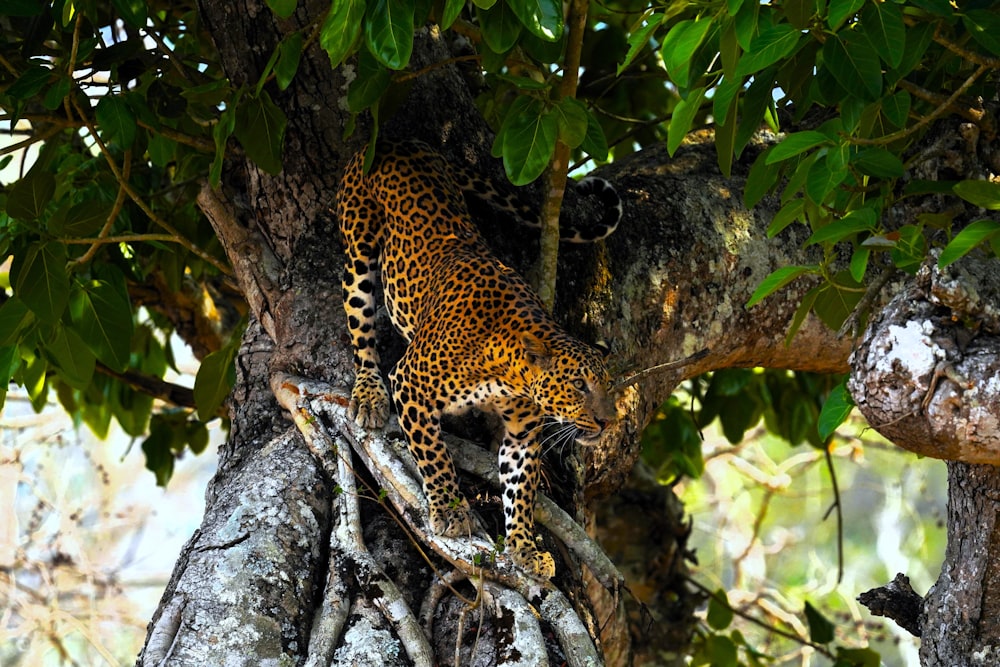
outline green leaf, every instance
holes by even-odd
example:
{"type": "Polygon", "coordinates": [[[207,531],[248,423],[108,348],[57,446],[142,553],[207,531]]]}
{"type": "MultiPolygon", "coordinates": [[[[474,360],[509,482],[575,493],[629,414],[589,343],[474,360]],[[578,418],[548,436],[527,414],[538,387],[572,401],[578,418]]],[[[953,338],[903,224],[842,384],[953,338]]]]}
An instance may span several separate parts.
{"type": "Polygon", "coordinates": [[[213,419],[235,383],[235,369],[234,362],[236,350],[235,346],[230,346],[209,354],[203,360],[196,375],[193,391],[199,419],[206,422],[213,419]]]}
{"type": "Polygon", "coordinates": [[[720,588],[709,598],[709,602],[706,619],[710,627],[716,630],[723,630],[729,627],[734,617],[733,611],[728,602],[727,594],[725,590],[720,588]]]}
{"type": "Polygon", "coordinates": [[[283,140],[287,121],[283,111],[275,105],[266,91],[262,91],[260,97],[246,97],[237,108],[234,133],[249,157],[262,169],[271,174],[279,174],[282,169],[283,140]]]}
{"type": "Polygon", "coordinates": [[[445,0],[445,4],[443,10],[440,24],[441,28],[445,30],[449,29],[460,14],[465,5],[465,0],[445,0]]]}
{"type": "Polygon", "coordinates": [[[209,173],[209,181],[212,187],[218,187],[220,180],[227,143],[235,128],[236,118],[236,106],[229,106],[221,113],[218,121],[213,128],[213,138],[215,145],[215,155],[209,173]]]}
{"type": "Polygon", "coordinates": [[[770,151],[766,159],[769,165],[800,154],[822,144],[832,144],[831,140],[823,133],[811,130],[795,133],[789,135],[770,151]]]}
{"type": "Polygon", "coordinates": [[[390,85],[391,78],[388,70],[384,67],[366,50],[362,50],[358,59],[358,75],[350,85],[347,96],[349,110],[354,113],[358,113],[375,104],[390,85]]]}
{"type": "Polygon", "coordinates": [[[821,205],[828,200],[838,186],[844,181],[848,174],[847,167],[842,167],[836,170],[832,169],[828,159],[818,159],[809,169],[805,185],[805,192],[809,199],[817,205],[821,205]]]}
{"type": "Polygon", "coordinates": [[[301,32],[295,32],[283,39],[278,47],[278,58],[274,68],[275,79],[280,90],[285,90],[290,84],[299,66],[303,44],[303,36],[301,32]]]}
{"type": "Polygon", "coordinates": [[[856,33],[848,31],[845,35],[830,35],[822,49],[823,58],[827,68],[840,85],[851,95],[856,96],[867,101],[876,101],[882,94],[882,71],[877,53],[865,39],[856,33]]]}
{"type": "Polygon", "coordinates": [[[664,64],[673,82],[682,89],[687,87],[693,55],[704,39],[712,25],[712,20],[706,17],[681,21],[670,29],[663,42],[661,53],[664,64]]]}
{"type": "Polygon", "coordinates": [[[361,32],[365,6],[364,0],[338,0],[331,4],[331,8],[322,26],[319,39],[320,45],[327,53],[330,59],[332,68],[336,69],[352,50],[361,32]]]}
{"type": "MultiPolygon", "coordinates": [[[[975,247],[997,236],[1000,231],[1000,222],[985,219],[972,222],[958,233],[947,245],[939,257],[938,266],[944,268],[966,255],[975,247]]],[[[0,339],[0,346],[4,341],[0,339]]],[[[0,309],[0,315],[2,315],[2,309],[0,309]]]]}
{"type": "Polygon", "coordinates": [[[733,641],[728,637],[720,635],[710,635],[705,640],[706,652],[709,663],[712,667],[738,667],[737,652],[737,648],[733,641]]]}
{"type": "Polygon", "coordinates": [[[860,20],[863,28],[865,37],[884,62],[894,68],[899,65],[903,57],[906,33],[901,10],[898,5],[890,2],[878,3],[866,3],[861,13],[860,20]]]}
{"type": "Polygon", "coordinates": [[[833,667],[879,667],[883,664],[879,653],[869,648],[851,648],[837,647],[836,657],[838,662],[833,667]]]}
{"type": "Polygon", "coordinates": [[[367,46],[376,59],[386,67],[393,70],[401,70],[407,66],[412,52],[414,25],[414,5],[407,0],[373,0],[365,15],[364,22],[364,32],[367,46]]]}
{"type": "Polygon", "coordinates": [[[789,24],[785,23],[779,23],[763,30],[750,42],[749,48],[740,60],[736,74],[737,78],[743,77],[759,71],[785,58],[795,50],[802,36],[801,32],[789,24]]]}
{"type": "Polygon", "coordinates": [[[165,487],[172,476],[175,456],[171,447],[173,440],[172,428],[162,420],[154,418],[151,424],[150,435],[143,442],[141,447],[145,457],[145,467],[155,474],[157,486],[165,487]]]}
{"type": "Polygon", "coordinates": [[[755,206],[771,189],[776,184],[781,168],[781,164],[769,164],[767,159],[775,147],[771,146],[759,155],[750,169],[744,189],[744,203],[749,208],[755,206]]]}
{"type": "Polygon", "coordinates": [[[815,273],[818,267],[812,266],[786,266],[775,270],[762,281],[744,307],[749,308],[755,305],[763,299],[779,289],[787,285],[804,274],[809,273],[815,273]]]}
{"type": "Polygon", "coordinates": [[[123,283],[119,284],[96,280],[90,282],[78,296],[73,308],[74,315],[73,319],[74,327],[82,339],[103,363],[119,373],[127,370],[130,358],[133,323],[131,304],[123,283]]]}
{"type": "Polygon", "coordinates": [[[838,30],[845,20],[852,16],[865,4],[865,0],[830,0],[827,18],[828,26],[834,31],[838,30]]]}
{"type": "Polygon", "coordinates": [[[6,204],[6,210],[8,215],[13,218],[26,221],[33,220],[41,216],[56,190],[56,184],[54,176],[50,173],[40,168],[33,168],[21,179],[12,186],[8,193],[6,204]]]}
{"type": "Polygon", "coordinates": [[[851,314],[863,295],[864,290],[861,285],[853,281],[849,272],[844,271],[837,274],[832,281],[820,286],[813,305],[813,311],[828,328],[835,331],[839,329],[843,323],[851,314]]]}
{"type": "Polygon", "coordinates": [[[599,122],[592,113],[588,111],[587,118],[587,128],[585,137],[581,145],[581,147],[586,153],[599,162],[607,161],[609,149],[602,127],[599,122]]]}
{"type": "Polygon", "coordinates": [[[767,237],[772,238],[782,231],[795,221],[803,219],[805,200],[801,198],[798,198],[787,201],[775,215],[768,227],[767,232],[767,237]]]}
{"type": "Polygon", "coordinates": [[[855,249],[852,255],[849,266],[849,271],[851,276],[856,282],[861,283],[866,272],[869,261],[871,251],[871,247],[860,246],[855,249]]]}
{"type": "Polygon", "coordinates": [[[871,147],[858,152],[851,160],[851,164],[855,166],[861,173],[880,178],[897,178],[902,176],[904,172],[904,166],[899,156],[883,148],[877,147],[871,147]]]}
{"type": "Polygon", "coordinates": [[[819,229],[810,236],[806,242],[807,246],[818,243],[835,243],[843,240],[861,231],[874,231],[877,221],[877,215],[875,211],[869,208],[864,208],[851,211],[841,218],[830,223],[819,229]]]}
{"type": "Polygon", "coordinates": [[[204,423],[196,421],[188,421],[185,427],[185,433],[188,446],[195,455],[199,455],[204,452],[208,445],[209,441],[209,435],[206,427],[204,423]]]}
{"type": "Polygon", "coordinates": [[[105,224],[112,209],[111,204],[95,200],[87,200],[71,207],[65,216],[57,221],[55,217],[50,221],[49,231],[57,236],[72,237],[87,237],[96,235],[105,224]]]}
{"type": "Polygon", "coordinates": [[[94,372],[96,364],[95,356],[75,331],[62,326],[57,326],[55,337],[46,346],[46,350],[55,362],[60,375],[71,387],[82,390],[88,387],[94,372]]]}
{"type": "Polygon", "coordinates": [[[65,246],[55,241],[32,246],[23,254],[23,260],[18,262],[17,277],[14,287],[15,293],[32,312],[41,320],[47,323],[55,323],[61,316],[67,304],[69,293],[69,279],[66,272],[67,252],[65,246]]]}
{"type": "Polygon", "coordinates": [[[477,9],[477,14],[479,18],[483,38],[489,48],[496,53],[507,53],[517,42],[522,30],[522,23],[506,2],[498,2],[489,9],[477,9]]]}
{"type": "Polygon", "coordinates": [[[112,0],[112,4],[123,19],[134,28],[146,28],[147,18],[147,4],[145,0],[112,0]]]}
{"type": "Polygon", "coordinates": [[[668,128],[668,137],[667,144],[669,156],[672,156],[687,135],[701,107],[706,88],[700,87],[689,92],[687,96],[679,101],[675,107],[668,128]]]}
{"type": "Polygon", "coordinates": [[[553,113],[555,114],[558,126],[558,135],[560,140],[572,149],[579,147],[586,137],[588,126],[588,114],[586,106],[576,98],[564,97],[553,108],[553,113]]]}
{"type": "Polygon", "coordinates": [[[811,312],[822,287],[821,284],[809,290],[803,297],[794,314],[785,337],[785,343],[786,347],[790,346],[793,340],[795,335],[804,321],[807,315],[811,312]]]}
{"type": "Polygon", "coordinates": [[[624,59],[617,67],[617,75],[620,76],[625,69],[631,64],[642,50],[648,43],[652,32],[661,25],[661,24],[666,15],[657,13],[646,17],[644,25],[630,32],[628,38],[629,49],[624,59]]]}
{"type": "Polygon", "coordinates": [[[18,296],[12,296],[0,308],[0,347],[6,347],[14,345],[18,342],[21,332],[34,322],[35,316],[18,296]]]}
{"type": "Polygon", "coordinates": [[[35,59],[16,80],[4,91],[6,96],[15,101],[22,101],[37,95],[49,82],[52,72],[49,68],[39,64],[35,59]]]}
{"type": "Polygon", "coordinates": [[[983,180],[963,180],[955,184],[953,188],[954,193],[963,199],[977,206],[990,210],[1000,210],[1000,184],[983,180]]]}
{"type": "Polygon", "coordinates": [[[561,38],[564,26],[563,21],[563,9],[561,0],[505,0],[529,32],[542,40],[553,42],[561,38]]]}
{"type": "Polygon", "coordinates": [[[266,3],[274,14],[283,19],[290,17],[294,12],[297,4],[297,0],[266,0],[266,3]]]}
{"type": "Polygon", "coordinates": [[[95,112],[102,139],[107,143],[113,142],[125,149],[130,148],[135,141],[137,126],[135,116],[123,97],[116,95],[109,95],[101,98],[96,107],[95,112]]]}
{"type": "Polygon", "coordinates": [[[963,17],[963,24],[976,42],[995,56],[1000,56],[1000,18],[995,9],[974,9],[966,12],[963,17]]]}
{"type": "Polygon", "coordinates": [[[827,441],[834,432],[847,418],[854,406],[854,401],[847,389],[846,378],[833,389],[825,401],[819,415],[817,422],[817,427],[821,441],[827,441]]]}
{"type": "Polygon", "coordinates": [[[911,102],[910,94],[904,90],[900,90],[895,94],[886,98],[882,102],[882,110],[887,120],[895,126],[899,128],[905,127],[908,119],[911,102]]]}
{"type": "Polygon", "coordinates": [[[545,111],[541,103],[533,99],[524,112],[517,114],[513,119],[505,120],[503,138],[503,161],[508,177],[514,185],[526,185],[540,176],[549,164],[553,153],[558,132],[558,125],[555,115],[545,111]]]}
{"type": "Polygon", "coordinates": [[[828,643],[834,639],[834,625],[821,614],[807,601],[805,604],[805,614],[810,630],[810,640],[816,643],[823,644],[828,643]]]}

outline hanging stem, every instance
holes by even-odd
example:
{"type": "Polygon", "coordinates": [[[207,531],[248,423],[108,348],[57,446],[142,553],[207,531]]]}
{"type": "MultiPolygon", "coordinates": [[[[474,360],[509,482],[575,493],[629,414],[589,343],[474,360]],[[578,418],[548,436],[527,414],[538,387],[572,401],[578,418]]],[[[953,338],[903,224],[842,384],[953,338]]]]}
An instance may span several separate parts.
{"type": "MultiPolygon", "coordinates": [[[[559,237],[559,217],[568,174],[570,148],[562,141],[557,139],[552,161],[546,177],[545,194],[541,214],[540,263],[538,275],[538,293],[546,308],[552,312],[555,300],[557,273],[559,237]]],[[[587,18],[589,0],[570,0],[567,20],[568,40],[564,74],[559,91],[559,98],[575,98],[578,84],[582,44],[587,18]]]]}

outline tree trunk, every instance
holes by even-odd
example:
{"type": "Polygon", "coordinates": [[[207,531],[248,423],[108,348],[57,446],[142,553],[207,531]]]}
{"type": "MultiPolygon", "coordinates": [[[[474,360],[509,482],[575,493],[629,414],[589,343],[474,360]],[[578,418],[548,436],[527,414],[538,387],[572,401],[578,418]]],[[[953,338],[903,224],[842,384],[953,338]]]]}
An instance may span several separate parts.
{"type": "MultiPolygon", "coordinates": [[[[353,371],[339,282],[343,258],[328,211],[345,161],[364,141],[362,127],[346,141],[345,71],[330,69],[327,57],[313,42],[303,55],[296,79],[285,92],[267,88],[288,119],[282,174],[264,174],[234,146],[218,191],[205,187],[199,201],[225,247],[253,316],[237,360],[238,378],[230,403],[232,429],[208,494],[203,524],[184,549],[152,622],[139,665],[379,664],[465,664],[629,664],[648,621],[630,624],[617,572],[568,517],[592,522],[588,507],[608,508],[603,498],[622,486],[639,454],[638,433],[680,380],[715,368],[755,365],[831,372],[845,372],[850,345],[810,316],[788,347],[783,338],[807,284],[793,285],[749,312],[743,306],[760,280],[779,265],[812,263],[803,232],[791,229],[775,242],[765,236],[776,202],[746,211],[739,198],[753,150],[748,150],[730,180],[720,176],[711,142],[689,144],[670,159],[662,148],[646,150],[601,170],[622,195],[625,214],[619,229],[605,243],[561,252],[556,316],[582,338],[611,342],[610,363],[621,375],[707,349],[709,353],[684,369],[650,375],[623,391],[617,402],[621,420],[603,444],[564,461],[547,460],[553,478],[571,482],[559,498],[568,515],[541,501],[538,518],[563,546],[554,585],[540,586],[499,565],[487,573],[479,560],[490,543],[440,540],[426,533],[413,477],[390,462],[407,459],[384,434],[360,432],[347,417],[343,397],[350,390],[353,371]]],[[[490,136],[476,111],[466,82],[455,68],[443,65],[414,80],[402,109],[417,110],[386,121],[381,133],[418,137],[488,176],[499,172],[489,155],[490,136]]],[[[203,25],[214,37],[223,66],[234,85],[254,84],[282,35],[321,17],[326,2],[301,2],[291,20],[278,21],[262,1],[201,0],[203,25]]],[[[659,586],[676,592],[681,603],[653,609],[654,618],[679,630],[651,650],[683,652],[691,633],[693,599],[683,586],[684,560],[679,555],[659,586]]],[[[505,261],[525,271],[535,252],[522,233],[487,225],[485,232],[505,261]]],[[[413,68],[444,60],[448,50],[435,30],[419,31],[413,68]]],[[[490,477],[488,457],[476,446],[460,445],[467,480],[490,477]]],[[[664,530],[676,554],[684,554],[682,528],[664,530]]],[[[400,352],[398,338],[381,357],[388,363],[400,352]]],[[[485,498],[493,494],[485,480],[474,487],[485,498]]],[[[662,498],[655,502],[664,511],[675,503],[662,498]]]]}

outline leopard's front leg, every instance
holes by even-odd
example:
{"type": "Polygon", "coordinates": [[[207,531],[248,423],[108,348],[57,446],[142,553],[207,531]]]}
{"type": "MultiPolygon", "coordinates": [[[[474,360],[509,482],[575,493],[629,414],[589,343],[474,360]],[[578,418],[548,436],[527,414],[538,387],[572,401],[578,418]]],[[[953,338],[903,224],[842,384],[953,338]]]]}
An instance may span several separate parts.
{"type": "Polygon", "coordinates": [[[534,535],[534,515],[535,501],[540,474],[540,444],[537,436],[542,424],[542,418],[536,406],[525,398],[514,402],[501,412],[505,427],[505,433],[499,449],[499,475],[502,489],[506,531],[505,550],[513,560],[531,574],[543,578],[551,578],[555,573],[555,563],[550,553],[537,550],[534,535]]]}
{"type": "Polygon", "coordinates": [[[411,345],[407,352],[390,374],[394,400],[400,426],[404,433],[422,479],[423,487],[428,504],[430,529],[436,534],[450,537],[471,536],[472,526],[469,505],[460,492],[456,468],[443,440],[440,426],[441,412],[435,405],[435,400],[414,381],[409,363],[411,345]]]}

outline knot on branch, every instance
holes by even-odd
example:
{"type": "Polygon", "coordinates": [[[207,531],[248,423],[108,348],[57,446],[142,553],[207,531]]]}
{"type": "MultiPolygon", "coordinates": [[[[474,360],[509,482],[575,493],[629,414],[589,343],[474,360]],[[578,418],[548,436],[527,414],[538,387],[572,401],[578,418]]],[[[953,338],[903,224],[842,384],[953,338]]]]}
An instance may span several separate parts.
{"type": "Polygon", "coordinates": [[[882,587],[870,590],[860,594],[857,599],[861,604],[868,608],[873,615],[886,617],[891,619],[904,629],[917,637],[921,636],[923,625],[923,598],[914,591],[907,576],[899,572],[891,582],[882,587]]]}

